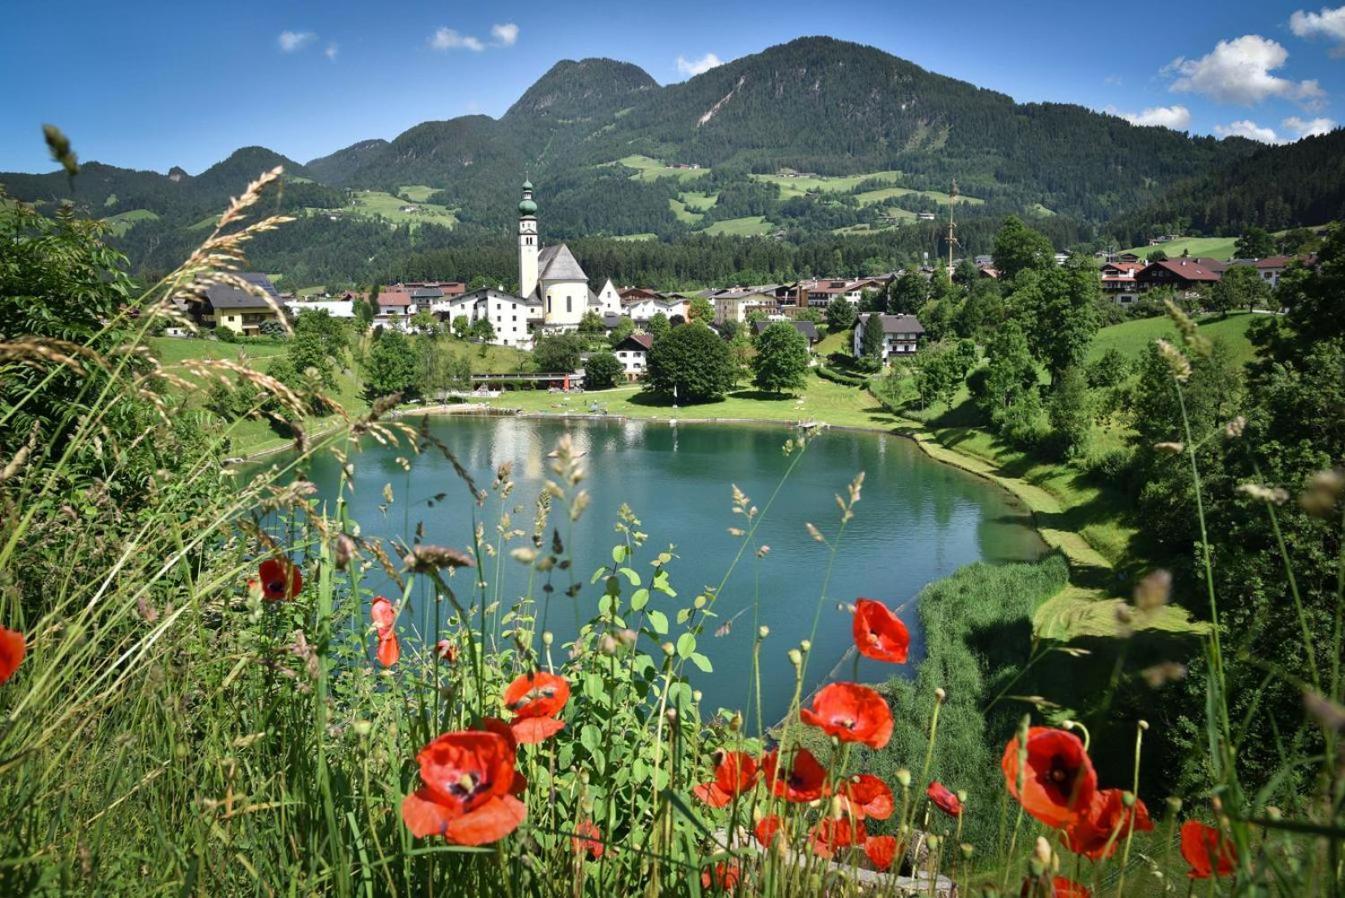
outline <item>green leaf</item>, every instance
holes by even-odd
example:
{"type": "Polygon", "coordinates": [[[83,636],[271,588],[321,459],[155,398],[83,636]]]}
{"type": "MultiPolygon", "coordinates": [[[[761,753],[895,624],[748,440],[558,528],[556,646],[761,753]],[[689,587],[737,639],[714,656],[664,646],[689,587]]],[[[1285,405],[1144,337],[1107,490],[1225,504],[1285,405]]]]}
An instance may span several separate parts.
{"type": "Polygon", "coordinates": [[[662,612],[655,609],[648,610],[648,618],[651,626],[657,635],[667,635],[669,626],[667,616],[662,612]]]}
{"type": "Polygon", "coordinates": [[[705,655],[698,653],[693,653],[690,657],[691,662],[697,666],[703,673],[712,673],[713,669],[710,661],[705,655]]]}
{"type": "Polygon", "coordinates": [[[682,608],[677,612],[676,619],[679,624],[684,624],[691,618],[692,610],[688,608],[682,608]]]}
{"type": "Polygon", "coordinates": [[[669,577],[666,571],[660,570],[655,575],[653,581],[653,587],[671,597],[675,597],[678,593],[669,586],[669,577]]]}
{"type": "Polygon", "coordinates": [[[626,546],[622,545],[616,545],[612,547],[611,556],[614,563],[619,564],[623,563],[626,560],[628,553],[626,546]]]}
{"type": "Polygon", "coordinates": [[[586,724],[581,728],[580,735],[580,741],[589,752],[595,759],[600,753],[601,745],[601,734],[598,728],[591,724],[586,724]]]}
{"type": "Polygon", "coordinates": [[[625,576],[633,587],[639,587],[642,583],[640,576],[636,571],[628,567],[619,567],[619,572],[625,576]]]}
{"type": "Polygon", "coordinates": [[[648,603],[650,596],[649,590],[645,588],[639,588],[631,595],[631,607],[633,611],[642,611],[648,603]]]}
{"type": "Polygon", "coordinates": [[[682,658],[688,658],[695,652],[696,646],[696,639],[694,635],[688,631],[680,635],[676,644],[677,654],[682,658]]]}

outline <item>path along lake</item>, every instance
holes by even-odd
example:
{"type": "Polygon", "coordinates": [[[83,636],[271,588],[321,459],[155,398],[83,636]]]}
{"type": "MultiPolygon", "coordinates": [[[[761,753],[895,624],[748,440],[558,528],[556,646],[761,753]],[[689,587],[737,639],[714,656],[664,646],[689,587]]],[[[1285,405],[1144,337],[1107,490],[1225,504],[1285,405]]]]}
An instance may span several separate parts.
{"type": "MultiPolygon", "coordinates": [[[[687,664],[693,686],[704,691],[703,710],[747,708],[753,636],[758,623],[771,628],[762,653],[763,702],[768,720],[779,719],[788,706],[794,680],[786,651],[809,636],[827,568],[828,549],[808,536],[806,521],[833,538],[841,515],[835,501],[859,471],[866,472],[861,501],[841,540],[809,663],[805,694],[830,677],[852,643],[850,614],[837,606],[863,596],[881,600],[898,611],[912,633],[911,661],[923,657],[923,637],[913,599],[925,585],[975,561],[1005,562],[1037,559],[1046,550],[1017,499],[983,479],[929,459],[909,440],[877,433],[825,429],[813,437],[756,532],[757,542],[771,549],[761,561],[746,552],[714,605],[718,618],[701,638],[697,649],[711,660],[715,672],[706,674],[687,664]],[[730,632],[716,637],[710,631],[731,620],[730,632]]],[[[592,502],[574,529],[568,549],[584,589],[574,601],[556,592],[546,627],[555,632],[557,664],[578,620],[587,621],[595,612],[602,585],[589,585],[590,574],[611,560],[617,509],[626,502],[649,537],[634,567],[648,573],[650,559],[669,547],[676,557],[669,568],[676,599],[655,593],[650,607],[662,607],[679,633],[674,615],[700,592],[721,582],[741,544],[728,530],[745,524],[731,509],[734,483],[763,510],[792,461],[781,449],[795,431],[780,426],[593,419],[454,416],[431,418],[430,432],[452,450],[484,489],[501,463],[512,462],[516,486],[508,503],[515,527],[531,534],[537,495],[551,472],[548,454],[566,432],[582,458],[592,502]]],[[[366,440],[366,448],[353,458],[358,476],[350,511],[366,537],[410,539],[420,525],[425,543],[471,548],[474,508],[447,458],[431,449],[418,456],[366,440]],[[396,499],[385,511],[385,484],[396,499]],[[397,459],[410,457],[409,472],[397,459]]],[[[404,643],[416,645],[435,607],[427,585],[419,584],[401,618],[404,643]]],[[[309,474],[323,500],[335,499],[340,466],[328,455],[315,458],[309,474]]],[[[528,568],[506,557],[500,569],[505,608],[527,588],[528,568]]],[[[865,660],[859,666],[860,681],[880,681],[904,669],[865,660]]],[[[396,586],[374,565],[365,583],[397,600],[396,586]]],[[[494,494],[478,512],[491,540],[500,505],[494,494]]],[[[465,600],[471,580],[463,572],[455,579],[465,600]]],[[[847,660],[838,676],[849,679],[852,665],[847,660]]]]}

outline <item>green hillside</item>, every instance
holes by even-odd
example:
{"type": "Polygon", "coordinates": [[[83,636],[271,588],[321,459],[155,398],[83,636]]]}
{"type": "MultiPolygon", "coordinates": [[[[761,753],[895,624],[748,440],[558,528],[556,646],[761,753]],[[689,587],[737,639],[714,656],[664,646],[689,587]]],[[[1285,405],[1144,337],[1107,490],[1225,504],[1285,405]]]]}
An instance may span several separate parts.
{"type": "MultiPolygon", "coordinates": [[[[1095,337],[1089,352],[1089,361],[1098,359],[1111,348],[1130,358],[1139,358],[1159,337],[1176,342],[1179,336],[1171,319],[1165,316],[1137,319],[1102,328],[1095,337]]],[[[1225,318],[1209,315],[1198,322],[1201,333],[1212,340],[1218,339],[1226,343],[1239,363],[1251,360],[1254,355],[1253,348],[1247,336],[1248,327],[1262,315],[1236,311],[1225,318]]]]}
{"type": "Polygon", "coordinates": [[[1147,245],[1134,247],[1122,251],[1136,254],[1142,258],[1147,258],[1148,254],[1160,249],[1170,258],[1175,258],[1184,254],[1194,257],[1202,257],[1226,260],[1233,258],[1237,237],[1188,237],[1151,246],[1147,245]]]}

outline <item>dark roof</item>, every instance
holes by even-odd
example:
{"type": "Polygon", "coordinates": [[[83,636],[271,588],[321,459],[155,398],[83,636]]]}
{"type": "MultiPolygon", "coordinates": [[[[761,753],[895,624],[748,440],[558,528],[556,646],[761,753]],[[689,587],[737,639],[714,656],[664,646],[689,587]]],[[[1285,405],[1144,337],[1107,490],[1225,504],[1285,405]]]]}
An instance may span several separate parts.
{"type": "Polygon", "coordinates": [[[632,333],[614,348],[616,350],[623,350],[648,351],[652,346],[653,338],[651,334],[637,333],[632,333]]]}
{"type": "MultiPolygon", "coordinates": [[[[882,314],[881,318],[884,334],[922,334],[926,331],[924,327],[915,316],[902,314],[898,315],[882,314]]],[[[866,326],[868,321],[875,313],[867,313],[860,317],[866,326]]]]}
{"type": "MultiPolygon", "coordinates": [[[[271,307],[267,300],[252,292],[246,291],[230,284],[215,283],[205,287],[204,294],[214,309],[226,309],[271,307]]],[[[266,275],[257,273],[237,273],[232,276],[263,290],[273,301],[278,302],[278,294],[273,284],[266,275]]]]}
{"type": "Polygon", "coordinates": [[[417,287],[412,290],[411,294],[412,300],[433,300],[442,298],[445,294],[442,290],[436,287],[417,287]]]}
{"type": "Polygon", "coordinates": [[[587,281],[587,276],[565,243],[557,246],[544,247],[539,253],[539,280],[558,280],[587,281]]]}
{"type": "Polygon", "coordinates": [[[1220,280],[1220,274],[1223,268],[1215,269],[1203,263],[1205,260],[1182,258],[1153,262],[1136,275],[1137,278],[1148,280],[1152,278],[1158,269],[1167,270],[1178,277],[1188,281],[1213,282],[1220,280]]]}
{"type": "MultiPolygon", "coordinates": [[[[788,322],[800,333],[806,337],[810,343],[816,342],[819,338],[815,323],[809,320],[797,319],[788,322]]],[[[766,320],[755,320],[752,325],[755,333],[760,334],[769,325],[777,322],[766,320]]]]}

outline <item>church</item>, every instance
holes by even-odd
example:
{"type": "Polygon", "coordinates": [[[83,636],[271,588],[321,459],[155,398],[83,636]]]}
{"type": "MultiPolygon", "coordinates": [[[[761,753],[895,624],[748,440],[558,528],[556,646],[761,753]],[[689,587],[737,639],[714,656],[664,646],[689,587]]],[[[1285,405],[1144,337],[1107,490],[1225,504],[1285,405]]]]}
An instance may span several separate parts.
{"type": "Polygon", "coordinates": [[[620,296],[609,278],[596,295],[588,286],[589,278],[566,244],[542,247],[538,230],[537,205],[533,197],[533,186],[530,181],[524,181],[522,198],[518,206],[519,289],[522,298],[541,311],[541,329],[546,332],[557,332],[576,329],[585,313],[592,310],[599,315],[619,315],[621,311],[620,296]]]}

